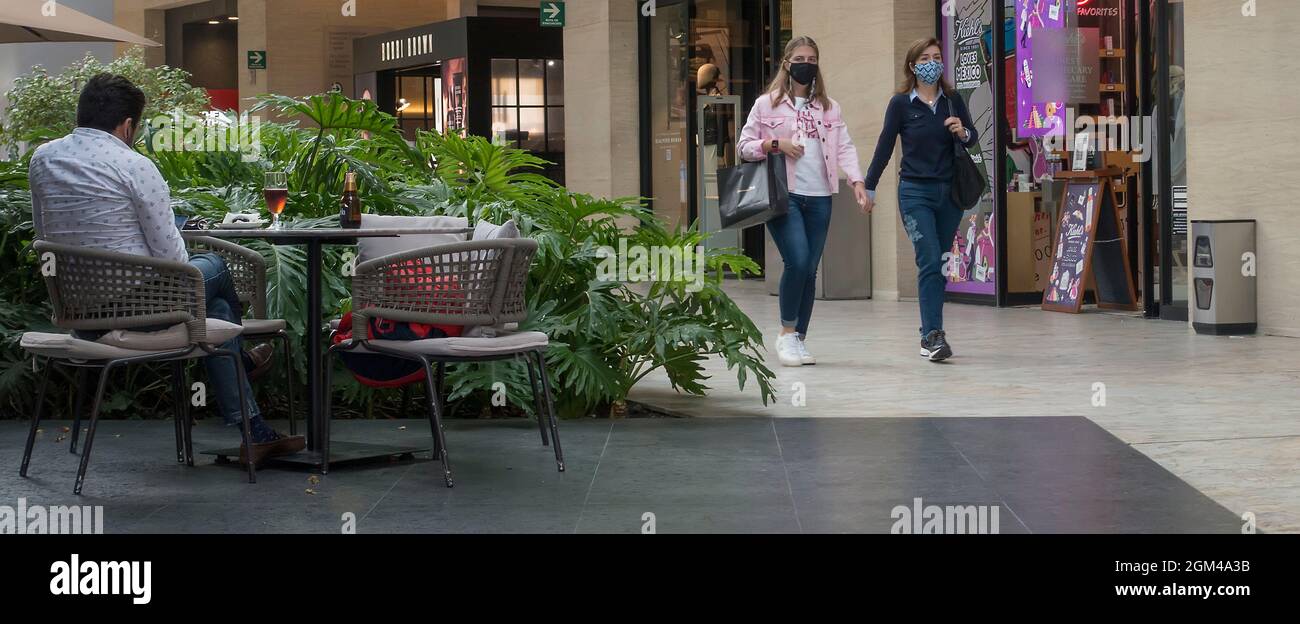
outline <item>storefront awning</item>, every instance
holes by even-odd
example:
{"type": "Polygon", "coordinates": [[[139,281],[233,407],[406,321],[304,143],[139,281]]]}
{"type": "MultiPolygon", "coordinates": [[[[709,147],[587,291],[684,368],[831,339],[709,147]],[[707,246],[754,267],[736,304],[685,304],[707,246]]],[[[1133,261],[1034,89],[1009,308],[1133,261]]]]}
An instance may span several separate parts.
{"type": "Polygon", "coordinates": [[[0,43],[63,42],[120,42],[153,47],[162,45],[109,23],[61,5],[40,0],[4,0],[0,5],[0,43]],[[54,10],[54,15],[46,15],[51,6],[54,10]]]}

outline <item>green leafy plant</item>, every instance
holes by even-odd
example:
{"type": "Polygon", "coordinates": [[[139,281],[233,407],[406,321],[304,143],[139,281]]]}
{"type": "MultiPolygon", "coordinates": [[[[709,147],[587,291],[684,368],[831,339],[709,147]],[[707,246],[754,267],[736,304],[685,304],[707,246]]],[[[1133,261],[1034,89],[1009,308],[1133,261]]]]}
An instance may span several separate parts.
{"type": "MultiPolygon", "coordinates": [[[[274,113],[278,120],[261,124],[259,160],[248,163],[239,152],[160,150],[148,139],[136,147],[153,159],[172,188],[172,204],[177,213],[219,219],[227,212],[263,211],[262,174],[275,169],[289,173],[291,196],[282,220],[290,228],[337,225],[337,202],[345,172],[357,172],[366,211],[387,214],[465,216],[472,222],[513,220],[540,245],[527,284],[529,315],[521,327],[545,332],[553,339],[548,355],[560,409],[565,416],[603,415],[621,407],[633,386],[660,370],[678,391],[703,395],[709,388],[703,362],[722,357],[743,389],[752,384],[763,403],[774,397],[772,372],[763,364],[762,334],[722,289],[721,274],[756,274],[758,266],[734,250],[707,250],[702,257],[703,278],[694,284],[669,280],[627,283],[605,279],[600,269],[609,249],[630,246],[696,250],[706,238],[695,226],[668,228],[635,198],[601,199],[568,191],[540,174],[546,163],[529,152],[497,145],[484,138],[421,132],[408,144],[394,119],[371,103],[329,94],[302,98],[263,96],[253,111],[274,113]]],[[[0,163],[0,258],[8,270],[0,275],[0,410],[17,415],[29,411],[34,372],[16,342],[22,331],[49,329],[49,308],[30,242],[34,236],[25,162],[0,163]]],[[[243,242],[263,255],[268,267],[268,305],[270,316],[286,319],[297,342],[293,379],[285,379],[277,366],[269,383],[256,384],[263,406],[283,402],[287,387],[304,385],[306,341],[320,329],[305,326],[306,259],[303,249],[251,240],[243,242]]],[[[57,134],[70,130],[70,121],[31,110],[40,96],[54,102],[73,102],[84,78],[100,70],[142,76],[132,56],[101,67],[89,60],[57,78],[39,71],[25,78],[16,102],[19,122],[4,129],[6,140],[44,127],[57,134]]],[[[448,368],[448,389],[453,415],[477,415],[489,409],[494,382],[504,382],[510,405],[533,412],[531,389],[522,363],[498,362],[448,368]]],[[[167,389],[152,369],[141,367],[115,383],[108,407],[120,414],[147,416],[170,409],[167,389]]],[[[335,374],[335,415],[369,417],[404,416],[402,393],[365,388],[347,374],[335,374]]],[[[194,115],[201,106],[179,72],[163,68],[143,79],[158,110],[179,106],[194,115]]],[[[350,285],[341,271],[323,270],[323,310],[336,317],[349,309],[350,285]]],[[[325,266],[344,266],[347,250],[326,248],[325,266]]],[[[48,398],[66,410],[67,396],[48,398]]],[[[218,123],[234,123],[230,112],[218,123]]]]}
{"type": "Polygon", "coordinates": [[[89,54],[61,73],[53,74],[38,65],[29,73],[14,79],[14,85],[7,94],[9,102],[4,111],[5,123],[0,129],[0,147],[13,158],[19,155],[24,144],[33,145],[67,134],[75,127],[77,103],[81,89],[91,77],[101,73],[119,74],[128,78],[145,93],[147,100],[144,116],[146,120],[178,110],[188,114],[198,114],[208,107],[209,101],[206,91],[188,84],[189,73],[183,70],[166,66],[149,67],[145,64],[143,49],[138,47],[105,64],[89,54]]]}

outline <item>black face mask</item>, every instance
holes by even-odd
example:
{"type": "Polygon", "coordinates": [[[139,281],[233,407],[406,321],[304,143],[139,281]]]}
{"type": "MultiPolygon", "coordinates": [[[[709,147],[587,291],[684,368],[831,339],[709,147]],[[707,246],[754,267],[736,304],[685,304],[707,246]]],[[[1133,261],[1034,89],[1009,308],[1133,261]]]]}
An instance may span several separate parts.
{"type": "Polygon", "coordinates": [[[811,63],[790,63],[789,74],[793,80],[802,85],[810,85],[816,77],[818,72],[818,65],[811,63]]]}

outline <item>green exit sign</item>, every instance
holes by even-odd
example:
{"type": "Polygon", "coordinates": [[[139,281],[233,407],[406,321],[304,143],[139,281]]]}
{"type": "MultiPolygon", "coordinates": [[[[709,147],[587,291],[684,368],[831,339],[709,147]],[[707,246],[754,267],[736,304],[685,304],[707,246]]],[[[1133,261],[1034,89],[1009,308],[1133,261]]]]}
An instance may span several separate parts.
{"type": "Polygon", "coordinates": [[[267,67],[267,55],[266,51],[249,50],[248,53],[248,69],[253,70],[265,70],[267,67]]]}
{"type": "Polygon", "coordinates": [[[559,1],[546,0],[541,3],[541,26],[546,27],[556,27],[563,28],[565,25],[565,2],[559,1]]]}

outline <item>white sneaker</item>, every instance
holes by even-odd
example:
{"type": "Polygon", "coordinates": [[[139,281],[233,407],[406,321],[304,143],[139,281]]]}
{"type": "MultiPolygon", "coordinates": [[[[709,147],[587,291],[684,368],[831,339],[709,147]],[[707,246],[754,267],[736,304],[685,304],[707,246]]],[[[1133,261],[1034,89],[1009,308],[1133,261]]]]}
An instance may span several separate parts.
{"type": "Polygon", "coordinates": [[[798,349],[801,362],[802,365],[814,365],[817,363],[816,359],[808,350],[806,346],[806,340],[800,339],[795,341],[798,349]]]}
{"type": "Polygon", "coordinates": [[[789,334],[783,334],[778,337],[775,345],[778,359],[783,366],[792,367],[797,367],[803,364],[799,345],[800,341],[796,334],[791,333],[789,334]]]}

